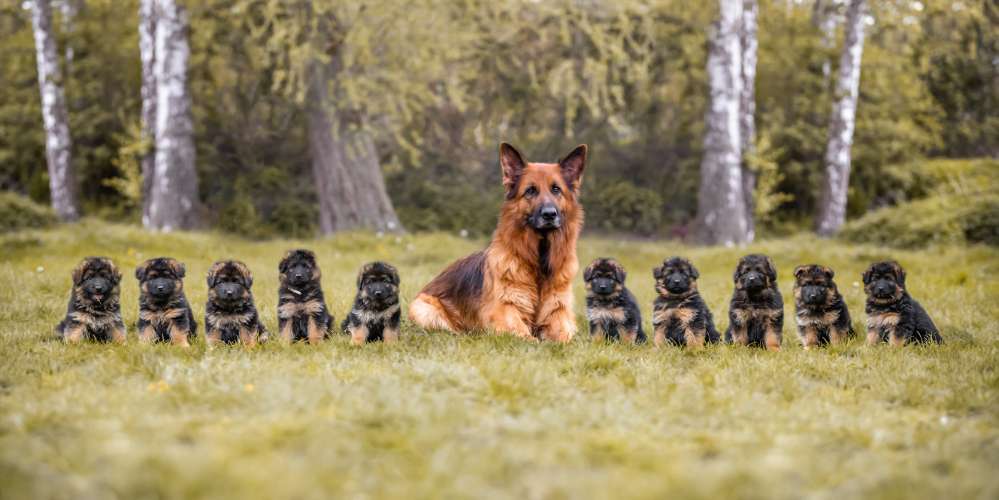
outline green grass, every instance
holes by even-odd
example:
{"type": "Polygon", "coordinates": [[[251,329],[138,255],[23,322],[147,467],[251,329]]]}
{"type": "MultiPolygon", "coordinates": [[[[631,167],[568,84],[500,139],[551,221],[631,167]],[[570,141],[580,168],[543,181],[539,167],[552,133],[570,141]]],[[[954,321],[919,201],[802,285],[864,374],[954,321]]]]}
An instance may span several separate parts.
{"type": "MultiPolygon", "coordinates": [[[[130,498],[513,497],[519,498],[748,497],[996,498],[999,494],[999,309],[999,250],[987,247],[935,246],[919,251],[890,250],[801,237],[765,242],[743,249],[681,247],[675,243],[585,239],[578,245],[583,264],[598,256],[617,256],[630,271],[629,284],[641,301],[647,324],[653,295],[651,269],[666,255],[685,254],[699,266],[701,291],[724,328],[733,266],[740,255],[754,250],[775,256],[785,297],[790,297],[792,266],[813,261],[831,265],[859,328],[864,320],[859,275],[869,261],[895,257],[909,270],[908,287],[938,323],[948,344],[895,350],[854,344],[808,353],[799,348],[788,308],[784,350],[778,354],[718,345],[702,352],[591,344],[581,335],[571,345],[527,344],[508,337],[429,334],[406,326],[400,345],[352,347],[341,337],[317,347],[271,343],[251,351],[235,347],[206,348],[200,339],[189,351],[164,345],[64,345],[49,338],[66,307],[70,270],[84,255],[112,256],[125,273],[122,301],[126,324],[137,318],[137,286],[131,271],[143,259],[166,253],[187,262],[187,291],[201,323],[205,296],[204,273],[215,258],[241,257],[255,273],[256,300],[267,327],[276,329],[277,262],[286,248],[303,245],[317,251],[331,308],[340,319],[350,303],[356,270],[365,260],[384,259],[399,266],[407,300],[447,262],[484,244],[445,235],[374,236],[360,233],[326,240],[250,242],[209,234],[154,235],[135,228],[87,221],[79,225],[0,235],[0,498],[130,498]]],[[[577,311],[582,324],[582,286],[577,278],[577,311]]]]}

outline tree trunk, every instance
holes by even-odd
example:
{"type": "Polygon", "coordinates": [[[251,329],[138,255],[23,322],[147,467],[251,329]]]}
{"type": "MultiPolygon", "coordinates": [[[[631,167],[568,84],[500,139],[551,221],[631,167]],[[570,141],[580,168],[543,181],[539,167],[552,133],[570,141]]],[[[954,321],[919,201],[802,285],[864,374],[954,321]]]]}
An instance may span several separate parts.
{"type": "Polygon", "coordinates": [[[155,14],[154,76],[156,89],[155,118],[155,155],[152,184],[150,188],[149,212],[147,228],[165,231],[193,228],[198,224],[198,190],[190,99],[187,86],[187,69],[189,54],[186,12],[173,0],[157,0],[155,14]]]}
{"type": "Polygon", "coordinates": [[[705,121],[704,154],[701,165],[701,180],[698,196],[697,237],[702,243],[730,245],[745,243],[750,239],[742,175],[742,143],[740,135],[740,102],[742,87],[741,47],[740,38],[743,0],[720,0],[720,14],[710,36],[707,66],[710,95],[705,121]]]}
{"type": "MultiPolygon", "coordinates": [[[[813,5],[812,22],[820,31],[821,35],[821,39],[820,43],[823,49],[830,52],[835,42],[835,35],[837,22],[836,7],[837,0],[816,0],[813,5]]],[[[824,89],[828,89],[828,81],[831,75],[831,60],[827,57],[823,60],[822,69],[824,89]]]]}
{"type": "Polygon", "coordinates": [[[756,174],[746,159],[755,152],[755,84],[758,42],[757,34],[758,5],[757,0],[744,0],[743,5],[741,38],[740,36],[742,55],[740,109],[740,134],[742,154],[742,176],[743,192],[747,225],[747,242],[752,242],[755,237],[755,206],[754,197],[756,186],[756,174]]]}
{"type": "Polygon", "coordinates": [[[155,167],[155,151],[154,147],[155,137],[156,111],[156,82],[154,70],[155,63],[156,23],[156,0],[140,0],[139,9],[139,23],[138,27],[141,68],[141,137],[147,146],[140,161],[142,180],[142,222],[145,227],[151,227],[149,210],[150,206],[152,184],[155,167]]]}
{"type": "Polygon", "coordinates": [[[865,0],[851,0],[847,13],[845,26],[846,32],[839,68],[835,99],[832,108],[828,144],[825,156],[825,175],[818,210],[816,225],[819,235],[828,236],[837,232],[844,222],[851,165],[851,150],[854,132],[864,38],[865,0]]]}
{"type": "Polygon", "coordinates": [[[61,220],[70,221],[79,219],[78,190],[71,154],[71,140],[64,92],[62,87],[58,53],[53,31],[51,6],[48,0],[34,0],[31,9],[43,119],[46,136],[46,154],[52,207],[61,220]]]}
{"type": "MultiPolygon", "coordinates": [[[[59,7],[62,14],[63,32],[68,35],[72,34],[75,30],[75,19],[84,0],[62,0],[59,7]]],[[[72,75],[72,65],[75,55],[72,43],[67,43],[64,52],[65,72],[67,76],[72,75]]]]}
{"type": "Polygon", "coordinates": [[[333,107],[328,94],[326,69],[317,63],[312,69],[310,77],[308,120],[310,151],[320,210],[320,229],[323,235],[340,231],[365,228],[383,231],[398,231],[402,229],[386,190],[373,140],[360,124],[348,124],[333,107]]]}

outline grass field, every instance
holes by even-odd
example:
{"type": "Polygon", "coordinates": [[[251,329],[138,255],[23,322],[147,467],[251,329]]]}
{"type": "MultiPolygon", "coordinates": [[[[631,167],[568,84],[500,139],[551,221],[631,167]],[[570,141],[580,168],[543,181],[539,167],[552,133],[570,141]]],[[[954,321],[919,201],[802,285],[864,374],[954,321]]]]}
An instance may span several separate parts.
{"type": "MultiPolygon", "coordinates": [[[[206,270],[215,258],[239,257],[254,271],[257,304],[269,329],[276,330],[277,263],[285,249],[305,245],[317,252],[331,309],[340,320],[350,304],[356,270],[365,260],[384,259],[399,266],[406,300],[449,261],[484,244],[447,235],[343,236],[327,240],[250,242],[209,234],[154,235],[135,228],[89,221],[73,227],[0,235],[0,498],[153,498],[496,497],[541,498],[697,497],[792,498],[998,498],[999,485],[999,251],[985,247],[938,246],[922,251],[896,251],[801,237],[766,242],[744,249],[694,248],[668,243],[583,239],[578,247],[583,265],[596,256],[615,256],[630,270],[629,285],[641,301],[647,330],[653,293],[651,269],[668,254],[687,254],[701,270],[700,289],[724,329],[733,268],[740,254],[756,251],[772,254],[779,267],[781,290],[790,298],[793,266],[814,261],[832,266],[860,331],[864,317],[859,275],[870,261],[894,256],[909,270],[908,285],[942,330],[947,345],[893,349],[855,344],[805,353],[797,344],[789,302],[783,352],[771,353],[719,345],[701,352],[589,344],[584,331],[571,345],[527,344],[508,337],[431,334],[406,326],[401,344],[354,347],[341,337],[317,347],[272,343],[250,351],[235,347],[206,348],[200,339],[188,350],[161,345],[65,345],[50,338],[66,307],[72,267],[85,255],[110,255],[124,271],[122,302],[126,325],[136,321],[138,289],[132,271],[145,258],[169,254],[188,264],[187,290],[200,324],[203,320],[206,270]]],[[[582,283],[577,279],[577,313],[583,326],[582,283]]]]}

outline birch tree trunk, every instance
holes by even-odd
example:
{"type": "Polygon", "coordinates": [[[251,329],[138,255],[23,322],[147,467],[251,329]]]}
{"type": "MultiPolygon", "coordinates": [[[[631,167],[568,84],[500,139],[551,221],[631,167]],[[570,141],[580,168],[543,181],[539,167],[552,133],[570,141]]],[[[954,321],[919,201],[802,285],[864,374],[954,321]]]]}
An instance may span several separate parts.
{"type": "Polygon", "coordinates": [[[743,4],[741,37],[740,35],[742,64],[741,72],[740,121],[740,134],[742,154],[742,175],[743,193],[747,225],[747,242],[752,242],[755,237],[755,222],[754,218],[755,208],[754,197],[756,186],[756,174],[746,159],[755,152],[755,83],[757,60],[758,41],[757,34],[758,5],[757,0],[744,0],[743,4]]]}
{"type": "MultiPolygon", "coordinates": [[[[821,47],[827,51],[831,51],[835,43],[835,37],[836,27],[838,23],[836,13],[838,0],[816,0],[813,5],[812,22],[819,29],[821,36],[820,41],[821,47]]],[[[831,74],[831,61],[827,56],[822,63],[823,84],[823,88],[828,90],[828,84],[831,74]]]]}
{"type": "Polygon", "coordinates": [[[742,55],[740,39],[743,0],[720,0],[719,18],[710,34],[707,67],[710,96],[705,122],[704,154],[701,165],[701,179],[698,196],[697,237],[702,243],[730,245],[747,243],[750,230],[747,217],[742,171],[742,142],[740,130],[740,99],[742,95],[742,55]]]}
{"type": "Polygon", "coordinates": [[[187,14],[174,0],[156,0],[155,5],[154,67],[155,89],[155,156],[150,194],[147,227],[164,231],[193,228],[198,224],[198,182],[196,173],[190,98],[187,86],[187,68],[189,56],[187,14]]]}
{"type": "Polygon", "coordinates": [[[70,221],[79,219],[78,192],[71,154],[71,140],[64,92],[62,86],[58,52],[52,26],[52,14],[50,2],[46,0],[34,0],[31,5],[31,11],[43,120],[46,136],[46,154],[52,207],[61,220],[70,221]]]}
{"type": "Polygon", "coordinates": [[[139,23],[138,28],[141,69],[141,136],[146,145],[146,149],[140,161],[142,180],[142,222],[145,227],[151,227],[149,210],[150,206],[152,184],[155,167],[155,150],[154,146],[155,138],[156,112],[156,82],[154,70],[155,63],[156,7],[156,0],[140,0],[139,7],[139,23]]]}
{"type": "Polygon", "coordinates": [[[851,150],[855,123],[864,39],[864,29],[866,10],[864,0],[851,0],[847,12],[845,24],[846,30],[844,44],[841,55],[835,98],[832,108],[827,149],[825,156],[825,175],[822,188],[816,223],[817,232],[821,235],[828,236],[837,232],[844,222],[851,165],[851,150]]]}
{"type": "Polygon", "coordinates": [[[386,231],[398,231],[402,229],[386,190],[375,147],[370,135],[357,124],[347,124],[345,119],[338,115],[330,100],[327,85],[327,70],[317,63],[310,73],[308,121],[310,152],[320,211],[320,230],[324,235],[340,231],[365,228],[386,231]]]}

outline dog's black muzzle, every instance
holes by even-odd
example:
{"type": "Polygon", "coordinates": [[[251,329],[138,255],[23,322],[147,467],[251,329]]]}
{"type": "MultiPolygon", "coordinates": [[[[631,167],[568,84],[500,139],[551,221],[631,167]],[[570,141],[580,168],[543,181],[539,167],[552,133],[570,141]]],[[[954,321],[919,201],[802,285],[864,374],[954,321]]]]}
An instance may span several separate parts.
{"type": "Polygon", "coordinates": [[[591,287],[594,292],[599,295],[610,295],[614,293],[616,286],[614,280],[607,278],[596,278],[591,282],[591,287]]]}
{"type": "Polygon", "coordinates": [[[311,269],[304,265],[302,266],[294,266],[287,271],[288,283],[293,286],[302,286],[306,284],[310,281],[312,273],[311,269]]]}
{"type": "Polygon", "coordinates": [[[89,298],[97,302],[103,302],[111,290],[112,286],[111,282],[105,278],[98,277],[90,279],[85,282],[83,288],[89,298]]]}
{"type": "Polygon", "coordinates": [[[766,282],[765,278],[760,272],[751,271],[744,274],[741,278],[743,286],[746,290],[755,292],[761,290],[766,287],[766,282]]]}
{"type": "Polygon", "coordinates": [[[665,285],[667,290],[672,293],[682,293],[688,291],[689,285],[686,276],[680,273],[672,273],[666,277],[665,285]]]}
{"type": "Polygon", "coordinates": [[[824,287],[812,286],[806,286],[802,288],[801,295],[803,302],[808,305],[819,305],[824,302],[826,295],[824,287]]]}
{"type": "Polygon", "coordinates": [[[380,282],[376,282],[365,286],[365,292],[370,303],[377,307],[391,304],[395,299],[395,292],[389,284],[380,282]]]}
{"type": "Polygon", "coordinates": [[[541,231],[545,231],[559,229],[562,223],[562,217],[556,205],[552,203],[543,203],[534,210],[528,220],[529,224],[536,230],[541,231]]]}
{"type": "Polygon", "coordinates": [[[175,290],[175,283],[173,280],[166,278],[155,278],[147,282],[147,288],[148,292],[153,298],[162,300],[171,297],[175,290]]]}
{"type": "Polygon", "coordinates": [[[215,286],[216,297],[224,303],[236,303],[242,299],[242,286],[236,283],[231,283],[225,282],[215,286]]]}
{"type": "Polygon", "coordinates": [[[890,299],[895,295],[896,287],[894,283],[886,280],[879,280],[874,285],[872,289],[872,294],[875,298],[882,299],[890,299]]]}

